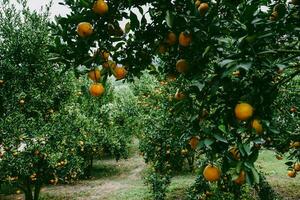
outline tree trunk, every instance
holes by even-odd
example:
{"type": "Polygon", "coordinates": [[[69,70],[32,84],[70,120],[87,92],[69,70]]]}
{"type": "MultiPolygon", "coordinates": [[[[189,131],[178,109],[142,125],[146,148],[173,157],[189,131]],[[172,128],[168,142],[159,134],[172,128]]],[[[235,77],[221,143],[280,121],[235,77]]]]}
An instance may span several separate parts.
{"type": "Polygon", "coordinates": [[[32,200],[38,200],[39,198],[40,193],[42,185],[43,184],[38,183],[35,185],[34,192],[34,199],[32,200]]]}
{"type": "Polygon", "coordinates": [[[25,195],[25,200],[33,200],[32,191],[31,187],[29,186],[26,187],[28,188],[24,191],[25,195]]]}

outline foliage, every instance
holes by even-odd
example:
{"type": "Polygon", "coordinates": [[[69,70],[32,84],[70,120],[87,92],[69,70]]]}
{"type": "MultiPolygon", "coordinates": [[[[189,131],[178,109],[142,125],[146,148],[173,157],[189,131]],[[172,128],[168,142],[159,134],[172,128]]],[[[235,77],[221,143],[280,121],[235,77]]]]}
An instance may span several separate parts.
{"type": "MultiPolygon", "coordinates": [[[[101,70],[102,77],[99,81],[105,85],[109,76],[117,74],[112,65],[105,67],[108,61],[103,55],[103,50],[110,52],[111,59],[121,65],[125,66],[129,73],[126,80],[133,80],[133,76],[139,76],[146,67],[152,72],[175,75],[177,80],[168,87],[153,86],[153,91],[146,87],[141,90],[151,97],[145,106],[145,123],[141,122],[140,126],[143,130],[141,146],[146,162],[151,163],[154,168],[150,181],[157,195],[156,199],[164,199],[165,187],[168,183],[169,171],[182,165],[181,149],[188,147],[189,140],[192,136],[201,141],[195,146],[198,164],[200,185],[208,185],[202,176],[204,167],[208,164],[216,165],[222,172],[221,178],[216,183],[219,187],[223,185],[228,193],[238,194],[242,193],[242,187],[233,181],[244,171],[246,182],[251,185],[259,184],[259,175],[254,165],[261,147],[274,148],[281,152],[288,151],[287,142],[299,142],[299,132],[297,128],[294,135],[289,128],[284,131],[281,124],[284,119],[294,121],[297,110],[290,116],[278,117],[278,109],[282,108],[276,105],[282,92],[281,88],[299,74],[299,29],[300,25],[299,14],[299,6],[285,1],[276,2],[269,0],[230,1],[226,0],[204,1],[207,9],[203,11],[203,4],[198,8],[192,0],[176,1],[120,1],[112,0],[108,2],[109,12],[104,15],[99,15],[92,10],[94,0],[65,0],[63,4],[67,5],[71,10],[71,14],[57,19],[57,23],[52,24],[52,31],[56,38],[51,50],[57,55],[59,60],[74,68],[77,74],[83,74],[96,67],[102,65],[101,70]],[[244,120],[239,120],[235,113],[236,105],[242,102],[250,104],[251,114],[244,120]],[[88,37],[83,37],[76,33],[77,25],[82,22],[90,22],[93,27],[93,33],[88,37]],[[124,18],[129,20],[125,31],[120,31],[120,21],[124,18]],[[157,58],[164,62],[156,67],[150,64],[157,58]],[[168,97],[176,87],[175,100],[168,101],[168,97]],[[253,125],[254,120],[258,120],[262,133],[253,125]],[[174,33],[176,38],[174,43],[168,38],[170,33],[174,33]],[[137,12],[142,16],[139,20],[137,12]],[[150,9],[145,10],[145,5],[150,9]]],[[[290,159],[299,160],[299,147],[293,143],[290,159]]],[[[201,195],[205,193],[206,187],[196,187],[195,194],[201,195]]]]}
{"type": "Polygon", "coordinates": [[[47,12],[40,14],[29,11],[25,1],[21,10],[19,11],[7,1],[3,1],[0,13],[0,58],[0,101],[0,171],[0,185],[4,184],[23,190],[26,200],[38,199],[41,188],[46,184],[70,183],[82,176],[86,177],[90,175],[93,158],[103,156],[103,151],[110,153],[117,159],[128,156],[128,149],[133,130],[134,103],[134,97],[126,87],[118,93],[114,93],[107,82],[107,92],[102,99],[93,98],[88,94],[85,85],[90,81],[85,78],[76,80],[73,71],[66,71],[64,65],[53,59],[54,55],[49,51],[49,47],[53,46],[53,38],[49,32],[47,12]]]}

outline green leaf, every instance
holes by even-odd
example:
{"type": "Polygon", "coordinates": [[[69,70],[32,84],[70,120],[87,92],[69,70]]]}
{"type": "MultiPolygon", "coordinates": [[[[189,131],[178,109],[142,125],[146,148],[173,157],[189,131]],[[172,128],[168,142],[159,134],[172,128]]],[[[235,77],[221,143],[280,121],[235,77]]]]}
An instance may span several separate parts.
{"type": "Polygon", "coordinates": [[[137,15],[133,12],[131,10],[130,15],[131,29],[134,30],[138,28],[139,28],[140,25],[137,15]]]}
{"type": "Polygon", "coordinates": [[[210,148],[210,145],[214,143],[214,140],[210,139],[205,139],[204,142],[205,146],[209,148],[210,148]]]}
{"type": "Polygon", "coordinates": [[[254,181],[255,184],[259,184],[260,181],[259,174],[254,166],[252,166],[251,169],[253,175],[254,181]]]}
{"type": "Polygon", "coordinates": [[[250,144],[243,144],[243,148],[245,152],[248,156],[252,153],[251,152],[250,144]]]}
{"type": "Polygon", "coordinates": [[[228,143],[227,139],[222,136],[218,134],[213,134],[214,137],[219,141],[226,143],[228,143]]]}
{"type": "Polygon", "coordinates": [[[225,125],[221,124],[223,125],[219,125],[218,128],[220,130],[224,133],[227,134],[226,128],[225,125]]]}
{"type": "Polygon", "coordinates": [[[171,28],[172,28],[174,20],[174,15],[168,10],[166,13],[166,19],[167,25],[171,28]]]}

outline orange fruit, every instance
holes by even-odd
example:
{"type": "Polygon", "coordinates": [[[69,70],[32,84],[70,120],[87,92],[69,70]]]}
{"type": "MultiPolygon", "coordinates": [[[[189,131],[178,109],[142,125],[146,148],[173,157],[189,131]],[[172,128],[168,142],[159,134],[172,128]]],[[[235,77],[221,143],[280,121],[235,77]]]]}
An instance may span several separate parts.
{"type": "Polygon", "coordinates": [[[91,24],[87,22],[82,22],[78,24],[77,27],[77,32],[79,36],[85,38],[83,37],[87,37],[91,35],[92,35],[93,31],[93,28],[91,24]]]}
{"type": "Polygon", "coordinates": [[[127,73],[127,72],[124,67],[116,67],[114,70],[114,75],[118,81],[119,80],[124,79],[127,73]]]}
{"type": "Polygon", "coordinates": [[[199,11],[201,16],[204,16],[208,10],[209,9],[209,5],[206,3],[201,3],[199,7],[198,6],[198,11],[199,11]]]}
{"type": "Polygon", "coordinates": [[[298,172],[299,170],[300,172],[300,163],[295,163],[294,166],[294,170],[298,172]]]}
{"type": "Polygon", "coordinates": [[[243,171],[240,171],[240,173],[237,179],[234,180],[235,183],[239,185],[241,185],[245,183],[246,177],[245,171],[241,170],[243,171]]]}
{"type": "Polygon", "coordinates": [[[277,160],[283,160],[283,157],[281,155],[277,155],[275,156],[277,160]]]}
{"type": "Polygon", "coordinates": [[[278,18],[278,13],[279,12],[276,11],[272,12],[272,13],[269,19],[272,21],[276,21],[278,18]]]}
{"type": "Polygon", "coordinates": [[[237,104],[235,108],[235,115],[238,120],[242,120],[243,121],[249,119],[253,114],[253,108],[250,104],[246,103],[239,103],[241,104],[237,104]]]}
{"type": "Polygon", "coordinates": [[[110,67],[109,62],[105,62],[102,64],[103,68],[109,69],[108,68],[110,67]]]}
{"type": "Polygon", "coordinates": [[[195,5],[198,9],[199,5],[200,7],[201,1],[197,0],[196,2],[195,0],[195,5]]]}
{"type": "Polygon", "coordinates": [[[166,53],[167,49],[166,45],[161,43],[158,48],[158,52],[161,54],[162,54],[166,53]]]}
{"type": "Polygon", "coordinates": [[[177,61],[176,66],[176,70],[180,73],[186,73],[188,70],[188,64],[186,60],[185,59],[181,59],[177,61]]]}
{"type": "Polygon", "coordinates": [[[99,69],[95,69],[90,71],[89,70],[88,76],[91,80],[95,81],[99,81],[101,77],[101,73],[99,69]]]}
{"type": "Polygon", "coordinates": [[[300,142],[298,141],[294,142],[293,143],[293,147],[295,148],[299,148],[300,146],[300,142]]]}
{"type": "Polygon", "coordinates": [[[190,147],[191,145],[191,148],[195,150],[197,147],[199,143],[199,138],[195,136],[191,137],[191,138],[189,142],[190,147]]]}
{"type": "Polygon", "coordinates": [[[0,85],[4,84],[4,80],[1,79],[0,81],[0,85]]]}
{"type": "Polygon", "coordinates": [[[296,171],[294,170],[289,170],[288,172],[288,176],[292,178],[295,178],[296,176],[296,171]]]}
{"type": "Polygon", "coordinates": [[[229,150],[229,151],[234,159],[236,160],[240,160],[240,153],[237,147],[231,147],[229,150]]]}
{"type": "Polygon", "coordinates": [[[189,34],[185,32],[181,32],[179,36],[179,44],[184,47],[186,47],[190,45],[192,40],[192,38],[191,34],[189,34]]]}
{"type": "Polygon", "coordinates": [[[95,83],[91,85],[89,89],[91,95],[97,97],[97,96],[101,96],[105,91],[105,89],[101,83],[95,83]]]}
{"type": "Polygon", "coordinates": [[[218,181],[220,178],[221,173],[219,169],[217,167],[213,166],[210,164],[206,166],[203,172],[203,175],[206,180],[209,181],[213,182],[214,181],[218,181]]]}
{"type": "Polygon", "coordinates": [[[107,51],[103,51],[105,50],[101,51],[101,55],[100,53],[102,59],[106,61],[107,61],[110,55],[111,54],[107,51]]]}
{"type": "Polygon", "coordinates": [[[25,100],[22,99],[18,102],[22,105],[24,105],[25,104],[25,100]]]}
{"type": "Polygon", "coordinates": [[[185,98],[185,94],[181,92],[178,90],[177,90],[174,96],[175,99],[179,101],[184,99],[185,98]]]}
{"type": "Polygon", "coordinates": [[[296,107],[291,107],[290,112],[294,113],[298,111],[297,110],[296,107]]]}
{"type": "Polygon", "coordinates": [[[93,6],[93,11],[98,14],[103,15],[107,13],[109,8],[108,7],[107,3],[102,0],[99,0],[95,2],[93,6]]]}
{"type": "Polygon", "coordinates": [[[186,149],[182,149],[181,151],[181,155],[183,155],[184,156],[188,154],[188,150],[186,149]]]}
{"type": "Polygon", "coordinates": [[[175,33],[171,32],[169,32],[167,36],[167,37],[166,41],[168,45],[172,46],[172,45],[176,44],[177,40],[177,37],[175,33]]]}
{"type": "Polygon", "coordinates": [[[251,124],[252,128],[255,129],[257,134],[259,134],[263,132],[262,124],[261,124],[260,120],[256,119],[254,119],[251,124]]]}

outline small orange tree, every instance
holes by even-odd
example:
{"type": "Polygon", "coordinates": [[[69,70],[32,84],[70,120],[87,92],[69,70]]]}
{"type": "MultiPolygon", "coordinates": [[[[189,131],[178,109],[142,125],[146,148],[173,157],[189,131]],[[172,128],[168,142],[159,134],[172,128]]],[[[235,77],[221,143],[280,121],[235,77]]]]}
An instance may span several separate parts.
{"type": "MultiPolygon", "coordinates": [[[[171,106],[180,114],[187,114],[189,133],[200,140],[196,150],[206,155],[206,159],[201,162],[199,178],[200,182],[193,190],[192,199],[205,198],[210,189],[204,168],[210,166],[221,173],[213,179],[223,192],[234,192],[235,196],[239,197],[240,185],[245,182],[253,185],[259,183],[259,175],[254,165],[262,146],[273,147],[283,152],[288,146],[278,145],[278,140],[285,144],[289,143],[291,133],[287,131],[278,132],[277,128],[276,111],[278,107],[274,107],[274,103],[280,92],[280,88],[300,73],[299,66],[299,1],[290,2],[282,1],[278,2],[253,0],[245,1],[230,1],[226,0],[206,1],[193,1],[189,0],[177,1],[117,1],[113,0],[107,1],[108,11],[100,14],[93,10],[94,5],[103,4],[103,0],[86,0],[78,2],[64,1],[72,10],[70,15],[64,18],[59,18],[54,30],[55,34],[59,35],[57,42],[59,47],[57,52],[69,63],[73,63],[77,66],[84,65],[90,68],[102,64],[103,84],[108,75],[115,74],[114,69],[102,55],[102,51],[109,51],[113,60],[123,65],[128,72],[127,80],[131,80],[132,76],[140,75],[141,71],[149,66],[155,56],[164,61],[165,65],[158,66],[156,70],[160,72],[177,75],[177,83],[185,94],[177,93],[176,100],[186,98],[186,103],[179,103],[171,106]],[[75,29],[81,22],[89,22],[93,27],[93,32],[87,37],[83,37],[75,29]],[[119,21],[124,18],[131,20],[126,26],[125,34],[119,27],[119,21]],[[142,17],[140,18],[132,11],[136,8],[142,17]],[[147,12],[142,8],[143,4],[150,8],[147,12]]],[[[299,129],[295,129],[292,146],[296,150],[291,158],[299,160],[299,129]]],[[[163,194],[155,199],[164,199],[163,194]]],[[[182,135],[188,134],[183,130],[182,135]]]]}

